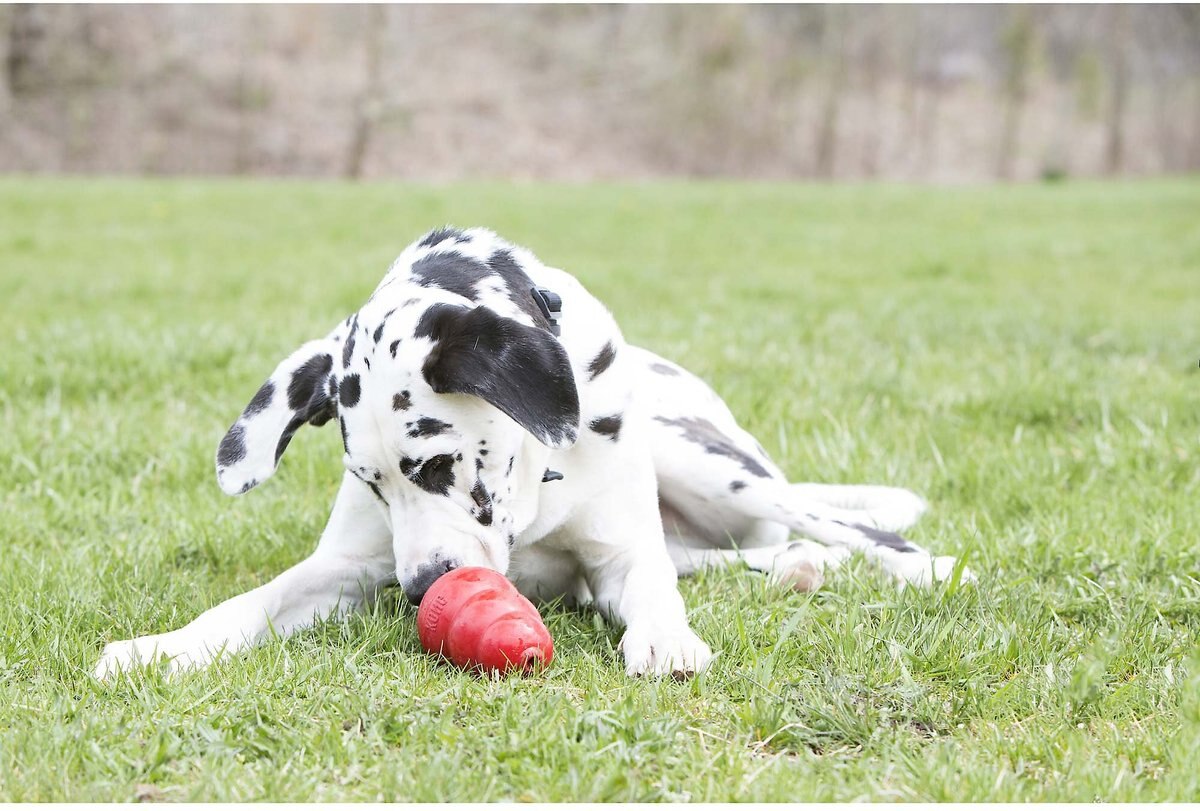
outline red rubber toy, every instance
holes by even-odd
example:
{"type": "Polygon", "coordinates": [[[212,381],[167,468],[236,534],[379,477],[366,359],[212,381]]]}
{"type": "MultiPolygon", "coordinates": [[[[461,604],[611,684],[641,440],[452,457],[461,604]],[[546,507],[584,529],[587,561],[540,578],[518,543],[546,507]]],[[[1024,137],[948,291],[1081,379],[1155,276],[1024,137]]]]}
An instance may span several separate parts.
{"type": "Polygon", "coordinates": [[[553,642],[535,607],[502,574],[483,567],[467,567],[450,571],[436,580],[423,597],[417,612],[417,629],[421,644],[429,652],[442,655],[460,668],[502,672],[518,669],[526,672],[549,665],[553,657],[553,642]]]}

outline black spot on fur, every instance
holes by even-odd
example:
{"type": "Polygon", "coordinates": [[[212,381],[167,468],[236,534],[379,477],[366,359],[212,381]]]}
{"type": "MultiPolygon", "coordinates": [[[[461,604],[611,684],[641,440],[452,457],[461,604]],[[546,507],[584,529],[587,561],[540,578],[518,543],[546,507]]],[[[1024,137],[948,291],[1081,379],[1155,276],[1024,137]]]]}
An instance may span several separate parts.
{"type": "Polygon", "coordinates": [[[493,519],[493,514],[492,497],[481,480],[477,480],[471,491],[471,495],[473,500],[479,509],[475,516],[477,521],[484,526],[490,526],[493,519]]]}
{"type": "Polygon", "coordinates": [[[755,459],[739,447],[708,420],[696,417],[684,417],[672,419],[656,415],[655,420],[663,424],[680,428],[684,439],[699,445],[708,453],[727,457],[739,463],[743,469],[755,476],[768,479],[772,475],[755,459]]]}
{"type": "Polygon", "coordinates": [[[515,460],[515,456],[510,456],[508,463],[506,472],[506,476],[511,475],[514,466],[515,460]]]}
{"type": "Polygon", "coordinates": [[[895,533],[881,530],[861,524],[848,524],[836,520],[833,522],[842,526],[855,529],[872,540],[875,544],[896,550],[900,552],[913,552],[918,550],[901,536],[895,533]]]}
{"type": "Polygon", "coordinates": [[[411,477],[422,461],[421,459],[416,459],[405,457],[400,460],[399,466],[400,470],[405,477],[411,477]]]}
{"type": "Polygon", "coordinates": [[[319,385],[323,390],[325,380],[332,368],[332,357],[327,354],[319,354],[312,357],[298,368],[293,374],[287,390],[289,408],[294,411],[304,410],[309,404],[319,385]]]}
{"type": "Polygon", "coordinates": [[[350,330],[343,348],[343,354],[342,358],[343,364],[343,368],[348,368],[355,347],[358,318],[357,314],[353,316],[353,321],[350,330]]]}
{"type": "Polygon", "coordinates": [[[376,497],[381,503],[386,504],[386,499],[384,498],[380,489],[376,483],[372,481],[365,482],[376,497]]]}
{"type": "Polygon", "coordinates": [[[479,451],[479,456],[484,457],[488,455],[488,451],[485,449],[481,448],[479,451]]]}
{"type": "Polygon", "coordinates": [[[405,390],[393,396],[392,406],[394,411],[401,411],[409,409],[412,404],[409,390],[405,390]]]}
{"type": "Polygon", "coordinates": [[[218,451],[218,463],[224,468],[235,464],[245,458],[247,451],[245,443],[245,427],[237,422],[227,433],[220,443],[218,451]]]}
{"type": "Polygon", "coordinates": [[[398,345],[401,341],[397,339],[391,343],[389,349],[391,357],[395,358],[398,345]]]}
{"type": "Polygon", "coordinates": [[[380,323],[375,330],[373,334],[373,342],[377,344],[380,340],[386,323],[380,323]]]}
{"type": "Polygon", "coordinates": [[[344,449],[347,454],[349,453],[348,442],[348,437],[345,420],[339,415],[339,425],[344,449]]]}
{"type": "Polygon", "coordinates": [[[453,428],[451,424],[442,421],[435,418],[426,416],[418,419],[412,429],[408,431],[408,436],[413,438],[420,437],[427,437],[436,436],[453,428]]]}
{"type": "Polygon", "coordinates": [[[463,241],[467,239],[464,233],[460,230],[456,228],[447,226],[435,229],[424,236],[418,243],[418,247],[431,247],[449,239],[454,239],[457,241],[463,241]]]}
{"type": "Polygon", "coordinates": [[[350,374],[343,377],[340,382],[340,392],[339,397],[341,405],[346,408],[351,408],[358,404],[361,394],[361,385],[359,375],[355,374],[350,374]]]}
{"type": "Polygon", "coordinates": [[[478,300],[478,283],[493,274],[484,262],[458,253],[435,253],[414,262],[411,267],[411,274],[416,283],[427,288],[439,288],[463,297],[474,303],[478,300]]]}
{"type": "Polygon", "coordinates": [[[450,454],[439,454],[424,462],[418,470],[408,478],[427,492],[439,495],[446,495],[454,484],[455,479],[453,470],[454,460],[450,454]]]}
{"type": "Polygon", "coordinates": [[[649,368],[656,373],[667,376],[679,376],[680,372],[676,369],[668,365],[656,362],[651,364],[649,368]]]}
{"type": "Polygon", "coordinates": [[[478,301],[480,282],[489,279],[498,280],[515,307],[530,317],[535,326],[548,330],[551,326],[549,319],[543,314],[531,295],[533,282],[508,250],[498,250],[485,262],[454,252],[432,254],[414,262],[411,268],[412,279],[419,285],[429,288],[439,288],[463,297],[474,303],[478,301]]]}
{"type": "Polygon", "coordinates": [[[611,441],[616,442],[623,424],[622,415],[618,414],[599,418],[592,420],[589,425],[590,429],[596,433],[606,437],[611,441]]]}
{"type": "Polygon", "coordinates": [[[608,369],[611,365],[615,358],[615,349],[611,342],[606,342],[600,351],[590,363],[588,367],[589,375],[589,380],[593,380],[608,369]]]}
{"type": "Polygon", "coordinates": [[[729,488],[731,492],[736,493],[742,490],[747,486],[745,482],[740,480],[736,480],[731,482],[729,488]]]}
{"type": "Polygon", "coordinates": [[[488,266],[504,280],[510,298],[518,308],[531,318],[535,326],[548,330],[552,327],[549,318],[545,315],[532,297],[533,282],[508,250],[499,250],[488,259],[488,266]]]}
{"type": "Polygon", "coordinates": [[[243,413],[243,417],[247,418],[255,416],[268,408],[273,398],[275,390],[275,384],[268,379],[260,388],[246,407],[243,413]]]}

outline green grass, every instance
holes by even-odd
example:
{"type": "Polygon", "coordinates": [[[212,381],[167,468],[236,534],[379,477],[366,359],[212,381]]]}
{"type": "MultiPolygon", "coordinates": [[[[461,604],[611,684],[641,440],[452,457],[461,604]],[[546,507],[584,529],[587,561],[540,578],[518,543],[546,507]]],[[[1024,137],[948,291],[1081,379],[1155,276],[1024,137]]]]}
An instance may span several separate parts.
{"type": "Polygon", "coordinates": [[[249,799],[296,800],[1200,800],[1200,183],[1193,181],[960,189],[719,184],[402,186],[305,183],[0,179],[0,800],[249,799]],[[103,642],[175,628],[209,606],[266,580],[309,553],[326,517],[341,473],[336,429],[299,436],[276,478],[240,500],[220,495],[211,457],[222,433],[280,358],[361,304],[398,250],[425,229],[444,222],[488,225],[578,276],[613,309],[628,336],[707,377],[794,480],[896,483],[925,494],[932,508],[911,536],[940,554],[967,555],[979,587],[900,592],[860,561],[836,573],[816,595],[791,594],[744,570],[686,580],[682,588],[696,628],[720,654],[709,672],[690,683],[627,680],[615,650],[620,635],[586,612],[547,611],[558,657],[543,676],[490,682],[450,670],[419,653],[412,608],[388,598],[363,617],[323,626],[174,681],[152,671],[105,688],[88,675],[103,642]]]}

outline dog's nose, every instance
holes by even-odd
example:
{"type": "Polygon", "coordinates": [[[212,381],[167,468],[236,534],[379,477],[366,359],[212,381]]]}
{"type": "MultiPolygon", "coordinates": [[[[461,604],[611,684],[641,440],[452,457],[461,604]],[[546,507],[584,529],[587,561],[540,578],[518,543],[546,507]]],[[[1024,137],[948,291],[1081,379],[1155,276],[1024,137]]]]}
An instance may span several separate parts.
{"type": "Polygon", "coordinates": [[[443,575],[459,567],[460,562],[452,560],[437,560],[420,565],[413,576],[401,584],[405,595],[412,603],[419,604],[425,594],[435,581],[443,575]]]}

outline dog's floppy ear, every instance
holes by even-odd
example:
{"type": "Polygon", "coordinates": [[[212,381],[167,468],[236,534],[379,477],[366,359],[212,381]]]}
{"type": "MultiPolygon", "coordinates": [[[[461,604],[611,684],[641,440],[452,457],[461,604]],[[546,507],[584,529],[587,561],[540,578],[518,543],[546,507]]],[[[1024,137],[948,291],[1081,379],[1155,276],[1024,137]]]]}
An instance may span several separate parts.
{"type": "Polygon", "coordinates": [[[336,415],[336,379],[332,375],[334,360],[341,349],[332,336],[305,343],[281,363],[254,396],[219,444],[216,456],[217,479],[223,491],[231,495],[244,493],[271,476],[294,433],[304,424],[322,425],[336,415]]]}
{"type": "Polygon", "coordinates": [[[546,330],[529,327],[482,306],[471,309],[460,305],[434,304],[424,313],[417,327],[416,336],[432,338],[434,344],[422,368],[425,379],[435,392],[468,394],[479,397],[506,414],[544,444],[552,448],[565,448],[573,444],[578,436],[580,413],[578,393],[567,354],[557,339],[546,330]]]}

